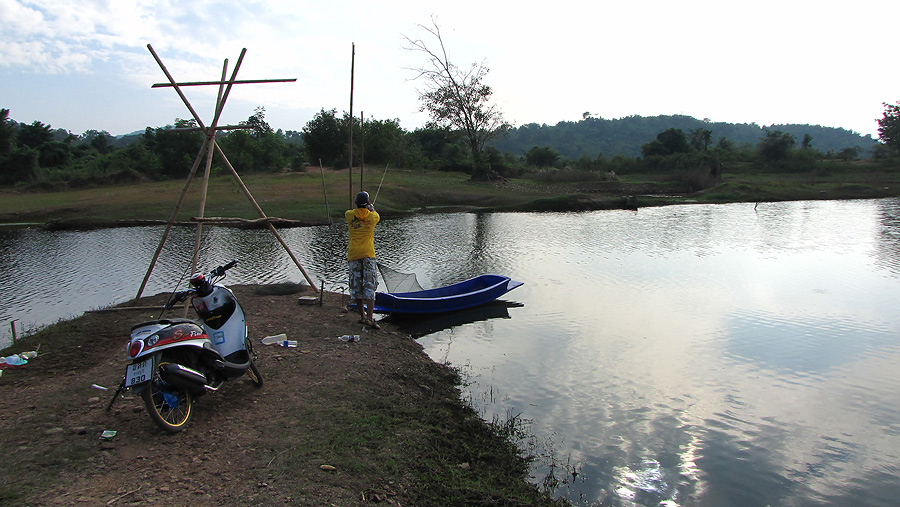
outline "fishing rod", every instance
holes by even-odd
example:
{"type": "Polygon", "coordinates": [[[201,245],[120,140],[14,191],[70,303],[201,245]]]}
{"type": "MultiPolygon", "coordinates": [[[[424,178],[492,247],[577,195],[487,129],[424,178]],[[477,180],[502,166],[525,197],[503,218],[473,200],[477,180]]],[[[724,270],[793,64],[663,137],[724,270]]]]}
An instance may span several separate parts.
{"type": "Polygon", "coordinates": [[[378,194],[383,183],[384,179],[385,176],[389,166],[389,163],[387,163],[381,181],[378,188],[376,192],[375,198],[372,201],[373,206],[376,200],[377,200],[378,194]]]}

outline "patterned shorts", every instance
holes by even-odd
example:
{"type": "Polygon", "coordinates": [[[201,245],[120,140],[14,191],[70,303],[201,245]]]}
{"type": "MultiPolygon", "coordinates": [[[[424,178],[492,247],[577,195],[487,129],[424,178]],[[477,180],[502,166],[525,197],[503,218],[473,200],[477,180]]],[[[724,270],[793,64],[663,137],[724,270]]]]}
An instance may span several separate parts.
{"type": "Polygon", "coordinates": [[[378,286],[377,277],[377,267],[375,258],[369,257],[348,261],[349,269],[349,282],[350,298],[357,299],[371,300],[375,298],[375,292],[378,286]]]}

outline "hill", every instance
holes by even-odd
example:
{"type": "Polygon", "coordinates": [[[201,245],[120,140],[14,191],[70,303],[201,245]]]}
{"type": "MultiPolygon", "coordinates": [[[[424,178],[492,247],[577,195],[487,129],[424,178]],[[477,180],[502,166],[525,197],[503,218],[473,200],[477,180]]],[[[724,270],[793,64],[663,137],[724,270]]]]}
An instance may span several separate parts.
{"type": "Polygon", "coordinates": [[[553,126],[530,123],[511,130],[506,136],[490,144],[502,152],[522,155],[534,146],[553,148],[565,158],[576,159],[584,156],[595,158],[601,154],[607,157],[622,155],[628,157],[641,156],[640,146],[656,139],[657,134],[669,128],[678,128],[687,133],[695,129],[702,128],[710,130],[712,142],[716,143],[723,137],[738,145],[756,145],[766,130],[778,130],[791,134],[799,143],[807,133],[812,137],[812,147],[823,153],[840,151],[845,148],[860,147],[861,156],[868,157],[878,141],[869,135],[864,136],[855,132],[839,128],[795,124],[762,126],[755,124],[735,124],[702,120],[683,115],[663,116],[648,117],[633,116],[617,119],[608,119],[589,117],[577,122],[560,122],[553,126]]]}

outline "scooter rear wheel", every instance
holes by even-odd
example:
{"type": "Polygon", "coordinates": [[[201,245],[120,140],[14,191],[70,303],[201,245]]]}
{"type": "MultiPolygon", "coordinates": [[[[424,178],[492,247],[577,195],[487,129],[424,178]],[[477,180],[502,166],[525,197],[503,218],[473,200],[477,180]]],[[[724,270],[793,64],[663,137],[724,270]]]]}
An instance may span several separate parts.
{"type": "Polygon", "coordinates": [[[193,399],[190,392],[159,380],[154,379],[141,395],[151,419],[164,430],[171,433],[176,433],[182,431],[192,415],[193,399]]]}

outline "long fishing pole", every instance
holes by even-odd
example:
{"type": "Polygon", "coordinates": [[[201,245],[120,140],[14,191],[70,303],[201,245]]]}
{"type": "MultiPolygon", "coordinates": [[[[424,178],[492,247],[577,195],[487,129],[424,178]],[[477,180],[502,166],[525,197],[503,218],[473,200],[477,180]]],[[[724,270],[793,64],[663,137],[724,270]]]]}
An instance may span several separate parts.
{"type": "Polygon", "coordinates": [[[375,198],[372,201],[373,206],[376,200],[377,200],[378,194],[383,183],[384,179],[385,176],[389,166],[389,162],[385,168],[381,181],[378,188],[376,192],[375,198]]]}

